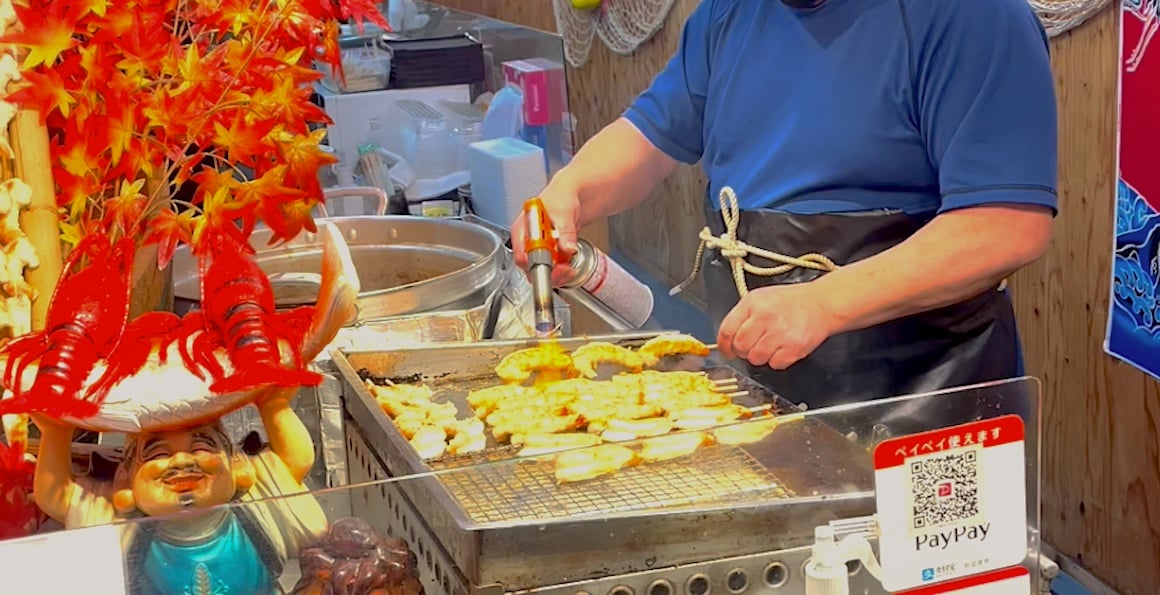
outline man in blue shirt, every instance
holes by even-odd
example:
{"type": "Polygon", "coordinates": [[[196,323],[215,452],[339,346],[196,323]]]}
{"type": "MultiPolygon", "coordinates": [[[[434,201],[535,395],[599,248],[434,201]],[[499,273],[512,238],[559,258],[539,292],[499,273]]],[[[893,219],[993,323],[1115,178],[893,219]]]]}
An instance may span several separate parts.
{"type": "MultiPolygon", "coordinates": [[[[727,263],[713,261],[705,271],[710,310],[721,323],[718,340],[722,353],[747,359],[753,374],[790,400],[821,406],[930,390],[1016,376],[1021,368],[1012,308],[1001,281],[1046,252],[1056,209],[1057,141],[1055,98],[1046,35],[1026,0],[703,0],[686,22],[677,54],[620,118],[591,139],[545,190],[542,197],[566,248],[573,245],[579,227],[638,205],[681,163],[700,163],[709,178],[708,222],[719,235],[724,227],[716,198],[726,186],[734,191],[740,211],[737,240],[787,256],[820,253],[838,265],[832,272],[798,268],[776,277],[746,275],[749,293],[740,299],[727,263]]],[[[520,255],[521,220],[512,227],[520,255]]]]}

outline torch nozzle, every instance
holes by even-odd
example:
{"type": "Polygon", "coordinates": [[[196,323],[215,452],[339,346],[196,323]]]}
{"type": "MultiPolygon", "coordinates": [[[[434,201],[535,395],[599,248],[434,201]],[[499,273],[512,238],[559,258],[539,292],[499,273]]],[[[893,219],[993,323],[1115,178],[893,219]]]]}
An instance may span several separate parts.
{"type": "Polygon", "coordinates": [[[533,303],[536,334],[541,337],[549,337],[554,333],[556,325],[551,277],[554,268],[559,257],[553,226],[542,201],[537,197],[526,202],[523,207],[526,233],[524,240],[524,245],[527,256],[529,277],[533,290],[533,303]]]}

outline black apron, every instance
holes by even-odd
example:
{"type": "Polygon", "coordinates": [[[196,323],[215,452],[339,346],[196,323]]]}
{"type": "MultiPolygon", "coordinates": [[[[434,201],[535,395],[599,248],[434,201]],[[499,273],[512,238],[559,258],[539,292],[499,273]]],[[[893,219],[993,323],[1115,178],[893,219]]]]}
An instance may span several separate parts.
{"type": "MultiPolygon", "coordinates": [[[[1020,350],[1013,309],[1006,292],[994,287],[964,302],[829,338],[812,354],[783,371],[744,364],[753,378],[792,403],[804,403],[811,409],[936,390],[1016,377],[1021,374],[1020,350]]],[[[874,255],[905,241],[929,220],[894,210],[844,214],[797,215],[768,210],[740,211],[737,239],[756,247],[793,257],[810,253],[824,254],[840,267],[874,255]]],[[[707,252],[704,274],[710,315],[716,328],[740,299],[728,261],[713,252],[707,252]]],[[[806,282],[824,275],[823,271],[799,268],[770,278],[745,274],[749,290],[765,286],[806,282]]],[[[706,213],[710,228],[718,237],[725,228],[720,212],[707,206],[706,213]]],[[[757,266],[779,265],[751,255],[749,262],[757,266]]]]}

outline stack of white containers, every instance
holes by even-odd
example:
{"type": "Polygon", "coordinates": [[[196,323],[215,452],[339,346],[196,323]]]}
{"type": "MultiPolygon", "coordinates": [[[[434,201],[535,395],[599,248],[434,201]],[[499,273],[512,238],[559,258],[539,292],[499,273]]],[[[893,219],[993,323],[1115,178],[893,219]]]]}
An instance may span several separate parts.
{"type": "Polygon", "coordinates": [[[458,143],[458,154],[457,169],[465,171],[469,169],[467,153],[469,145],[483,140],[482,129],[484,114],[478,107],[469,103],[450,101],[444,99],[438,102],[439,109],[447,115],[458,143]]]}
{"type": "Polygon", "coordinates": [[[521,212],[526,201],[539,195],[547,184],[543,150],[538,146],[513,138],[506,137],[469,144],[468,160],[471,182],[472,202],[476,215],[495,224],[507,227],[521,212]]]}
{"type": "Polygon", "coordinates": [[[403,140],[406,151],[405,157],[410,163],[415,172],[417,178],[433,180],[449,175],[458,169],[457,148],[456,137],[453,130],[442,113],[425,102],[409,99],[398,100],[396,104],[407,117],[409,125],[402,128],[403,140]]]}

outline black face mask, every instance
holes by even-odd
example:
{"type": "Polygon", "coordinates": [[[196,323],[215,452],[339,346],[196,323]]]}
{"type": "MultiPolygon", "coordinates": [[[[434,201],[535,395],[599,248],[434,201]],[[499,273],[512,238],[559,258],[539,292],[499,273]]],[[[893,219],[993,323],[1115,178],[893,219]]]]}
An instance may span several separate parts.
{"type": "Polygon", "coordinates": [[[782,3],[792,8],[799,9],[803,9],[816,8],[822,4],[827,0],[781,0],[782,3]]]}

